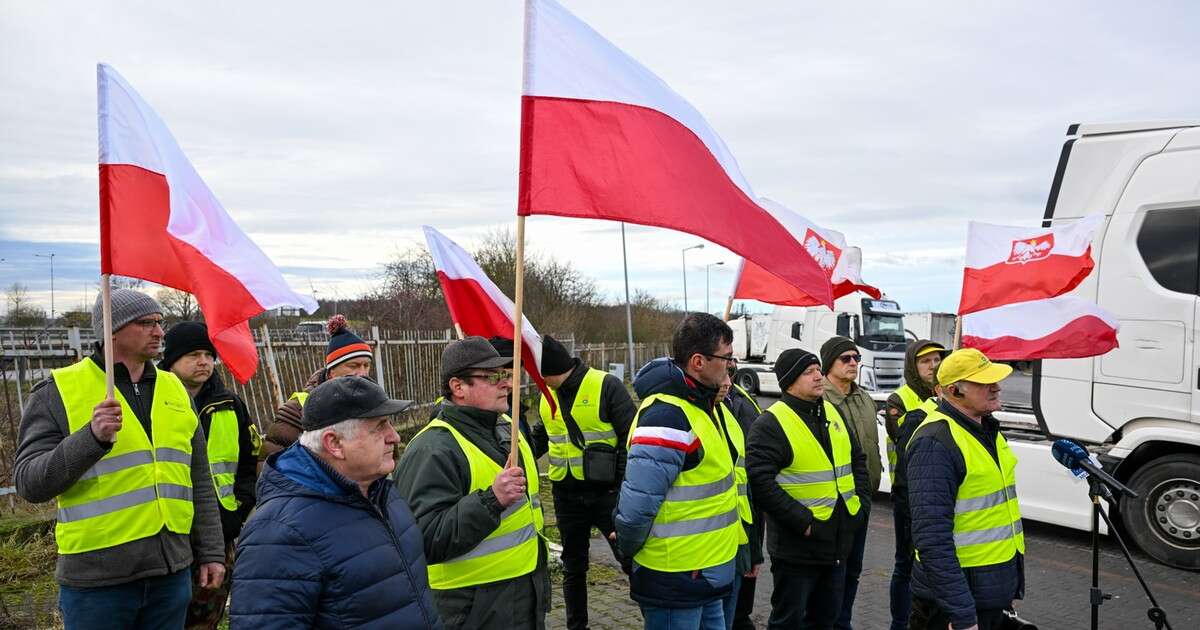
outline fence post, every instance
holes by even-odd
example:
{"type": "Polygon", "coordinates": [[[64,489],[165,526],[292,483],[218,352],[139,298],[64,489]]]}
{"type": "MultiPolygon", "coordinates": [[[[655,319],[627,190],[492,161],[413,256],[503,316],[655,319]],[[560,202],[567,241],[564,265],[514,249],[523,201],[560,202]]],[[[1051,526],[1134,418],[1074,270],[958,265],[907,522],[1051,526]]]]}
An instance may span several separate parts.
{"type": "Polygon", "coordinates": [[[282,406],[285,402],[281,385],[278,375],[278,370],[276,360],[270,338],[269,328],[267,324],[263,323],[262,328],[264,345],[267,353],[267,361],[268,375],[277,398],[276,403],[277,406],[282,406]]]}
{"type": "Polygon", "coordinates": [[[375,342],[374,357],[379,386],[387,393],[386,372],[384,367],[382,349],[383,343],[378,326],[373,324],[372,327],[372,336],[375,342]]]}
{"type": "Polygon", "coordinates": [[[73,326],[68,329],[68,344],[74,351],[76,355],[75,359],[80,361],[84,356],[80,334],[80,328],[73,326]]]}
{"type": "Polygon", "coordinates": [[[24,407],[23,402],[23,397],[24,381],[20,361],[20,356],[18,353],[14,358],[14,368],[16,379],[17,388],[18,406],[19,411],[23,412],[24,407]]]}

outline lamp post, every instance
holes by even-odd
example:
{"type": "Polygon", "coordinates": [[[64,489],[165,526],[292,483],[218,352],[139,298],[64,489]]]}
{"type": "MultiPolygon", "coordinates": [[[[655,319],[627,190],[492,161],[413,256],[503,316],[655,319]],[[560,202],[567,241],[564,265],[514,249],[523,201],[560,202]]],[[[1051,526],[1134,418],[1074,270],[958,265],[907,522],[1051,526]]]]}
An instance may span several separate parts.
{"type": "Polygon", "coordinates": [[[704,245],[703,243],[685,248],[683,248],[681,254],[683,265],[683,288],[684,306],[685,316],[688,311],[687,280],[686,257],[686,251],[693,249],[703,249],[704,245]]]}
{"type": "Polygon", "coordinates": [[[709,283],[709,271],[712,266],[724,265],[724,261],[717,261],[719,262],[710,263],[705,267],[706,273],[706,280],[705,309],[706,312],[710,312],[709,301],[710,296],[709,283]]]}
{"type": "Polygon", "coordinates": [[[54,279],[54,261],[55,253],[43,254],[36,254],[35,252],[34,256],[44,258],[48,258],[50,262],[50,279],[51,299],[50,320],[52,324],[55,320],[54,279]]]}

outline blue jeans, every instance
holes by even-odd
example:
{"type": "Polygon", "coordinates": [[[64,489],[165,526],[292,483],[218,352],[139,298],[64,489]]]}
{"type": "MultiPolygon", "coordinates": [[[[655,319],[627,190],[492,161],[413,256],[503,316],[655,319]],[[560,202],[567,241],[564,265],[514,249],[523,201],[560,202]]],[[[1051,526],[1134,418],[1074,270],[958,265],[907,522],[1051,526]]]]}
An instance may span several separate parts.
{"type": "Polygon", "coordinates": [[[907,630],[911,611],[911,590],[910,586],[913,563],[913,551],[911,533],[911,523],[906,502],[898,496],[893,502],[893,514],[895,537],[895,561],[890,583],[890,609],[892,620],[889,630],[907,630]]]}
{"type": "Polygon", "coordinates": [[[59,606],[62,613],[66,630],[115,629],[152,629],[177,630],[184,626],[188,604],[191,598],[191,570],[185,569],[168,575],[151,577],[115,586],[87,588],[78,588],[59,585],[59,606]]]}
{"type": "Polygon", "coordinates": [[[736,597],[729,596],[710,602],[699,607],[689,608],[662,608],[646,606],[641,607],[644,619],[644,630],[726,630],[727,626],[726,619],[732,617],[732,610],[736,602],[736,597]]]}
{"type": "Polygon", "coordinates": [[[840,613],[834,627],[838,630],[852,630],[851,621],[854,603],[860,580],[864,556],[867,532],[869,528],[870,504],[864,502],[859,514],[860,526],[854,537],[849,555],[845,564],[846,578],[840,613]]]}

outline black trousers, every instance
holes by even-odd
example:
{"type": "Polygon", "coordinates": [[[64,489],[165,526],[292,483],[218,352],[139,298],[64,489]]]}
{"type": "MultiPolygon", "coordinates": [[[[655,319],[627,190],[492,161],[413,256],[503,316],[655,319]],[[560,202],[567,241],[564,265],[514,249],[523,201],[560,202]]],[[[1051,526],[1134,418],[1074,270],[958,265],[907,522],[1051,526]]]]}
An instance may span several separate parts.
{"type": "MultiPolygon", "coordinates": [[[[949,627],[949,616],[933,601],[913,596],[911,606],[911,615],[909,621],[909,630],[944,630],[949,627]]],[[[1001,630],[1003,623],[1003,610],[976,610],[979,630],[1001,630]]]]}
{"type": "Polygon", "coordinates": [[[756,626],[750,617],[753,611],[757,578],[751,577],[743,577],[738,593],[733,622],[732,630],[756,630],[756,626]]]}
{"type": "Polygon", "coordinates": [[[609,539],[609,535],[615,531],[612,516],[618,497],[617,489],[605,492],[569,490],[561,490],[555,485],[553,492],[556,521],[563,547],[561,559],[563,564],[563,594],[568,630],[588,630],[587,585],[591,531],[593,527],[600,531],[627,575],[630,571],[630,562],[618,553],[615,542],[609,539]]]}
{"type": "Polygon", "coordinates": [[[845,565],[807,565],[782,563],[772,559],[772,572],[774,587],[771,598],[772,609],[768,624],[768,630],[795,630],[800,629],[831,630],[838,618],[845,589],[846,573],[845,565]]]}

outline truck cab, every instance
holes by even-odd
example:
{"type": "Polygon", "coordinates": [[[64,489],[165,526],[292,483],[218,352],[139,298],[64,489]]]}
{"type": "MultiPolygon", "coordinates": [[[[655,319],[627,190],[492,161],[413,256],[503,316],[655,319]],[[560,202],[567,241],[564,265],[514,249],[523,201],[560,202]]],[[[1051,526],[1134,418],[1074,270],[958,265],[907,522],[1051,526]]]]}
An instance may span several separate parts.
{"type": "Polygon", "coordinates": [[[1043,227],[1073,221],[1090,214],[1103,213],[1107,219],[1094,238],[1091,252],[1097,268],[1073,292],[1111,312],[1120,321],[1117,349],[1096,358],[1035,361],[1031,404],[1038,424],[1048,437],[1070,437],[1090,444],[1107,468],[1139,494],[1139,499],[1123,498],[1118,507],[1124,529],[1143,550],[1166,564],[1200,570],[1200,346],[1196,345],[1200,295],[1200,121],[1186,122],[1074,125],[1069,128],[1044,215],[1043,227]]]}

